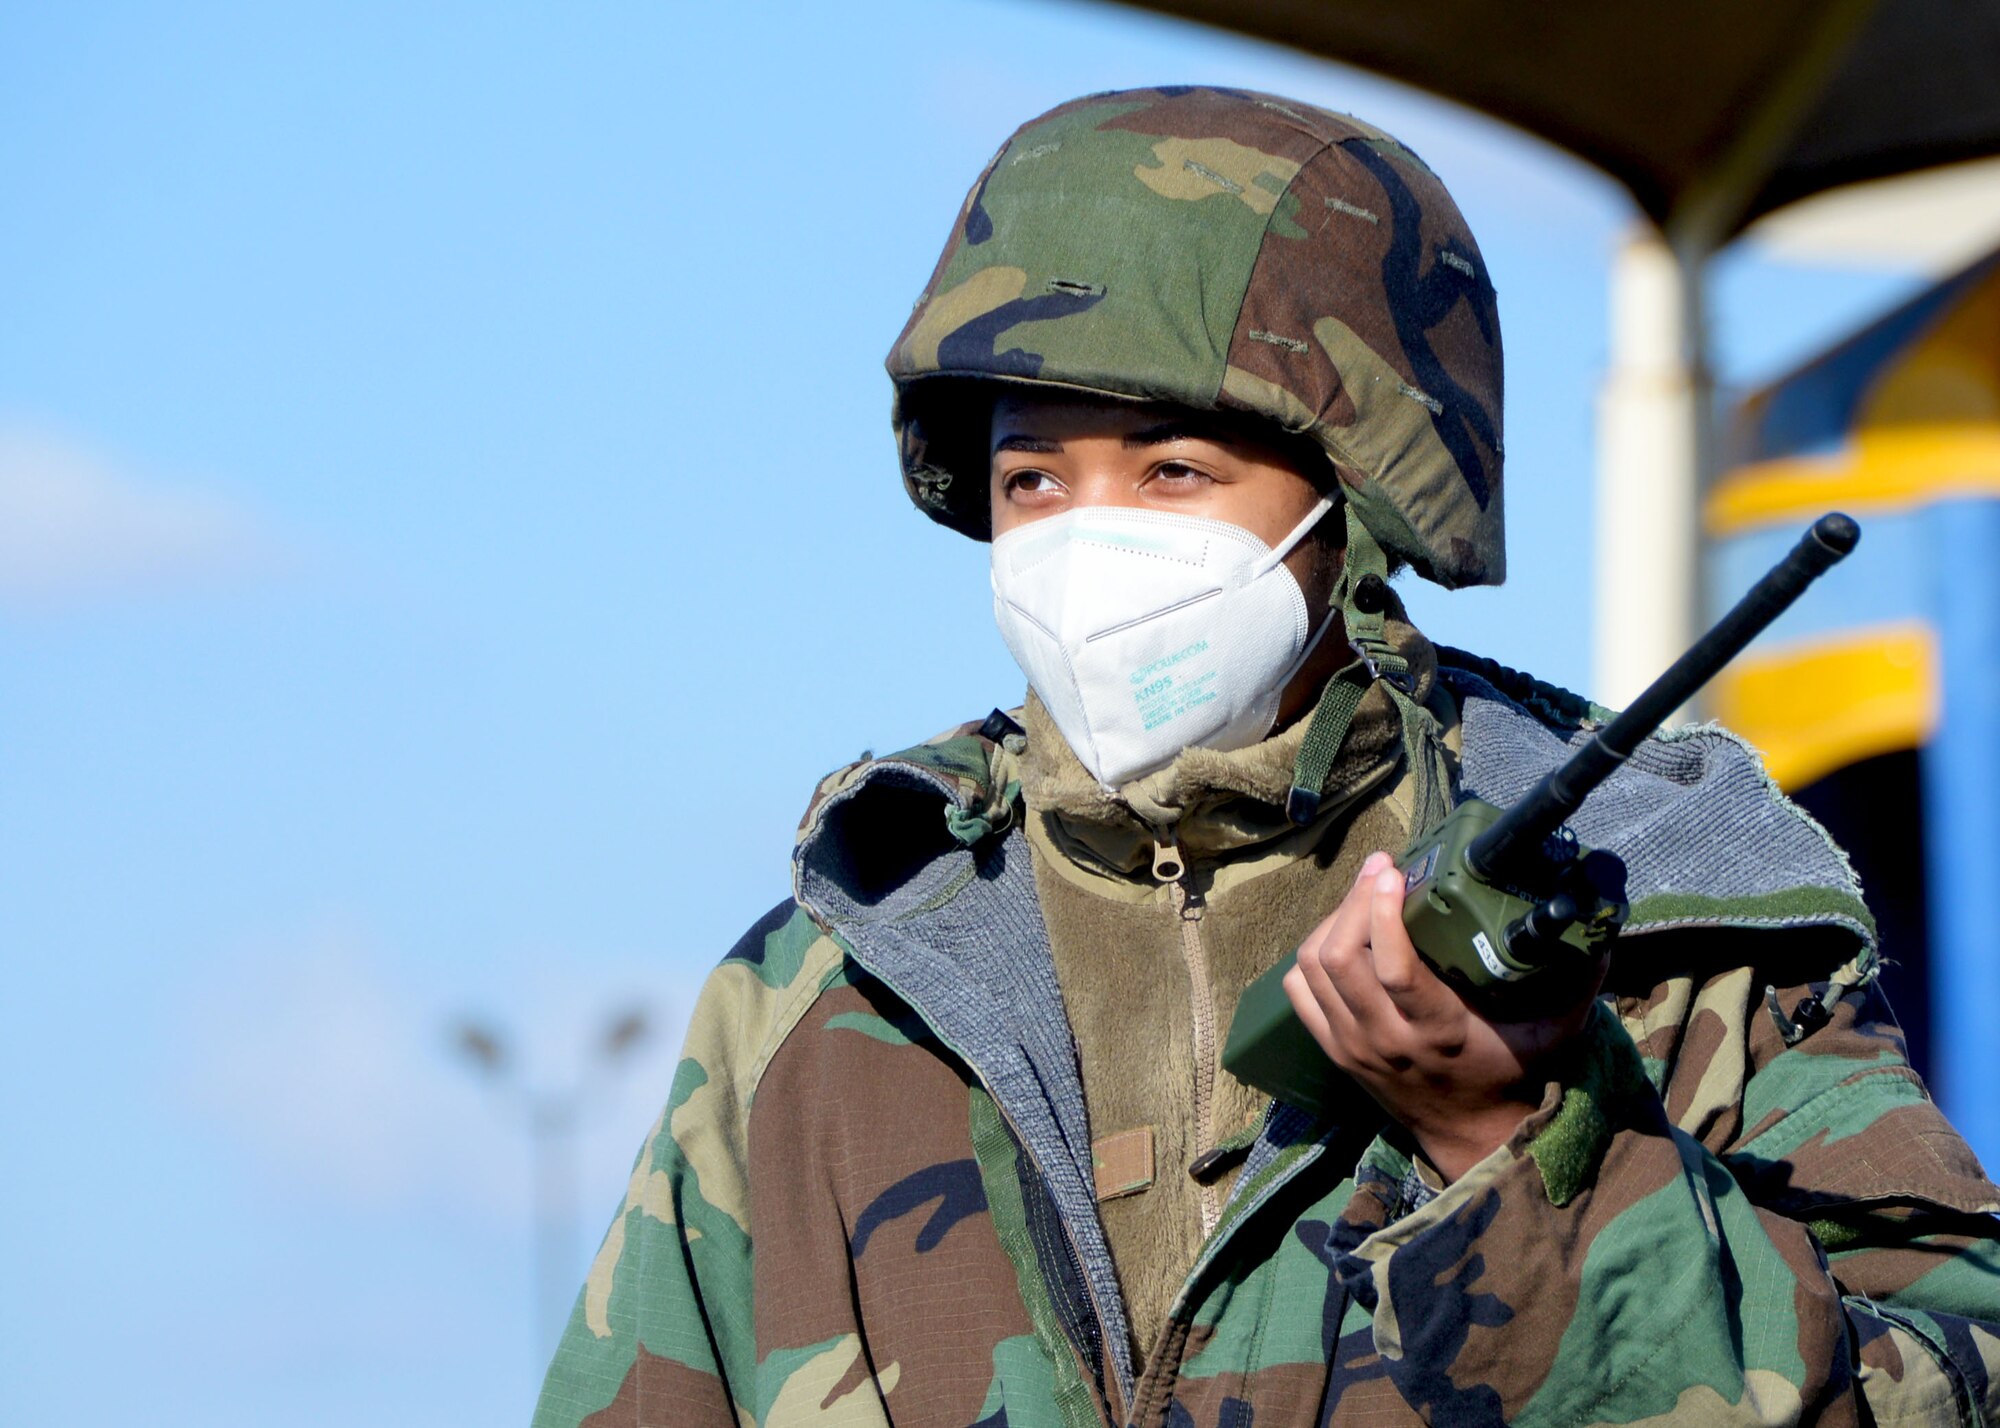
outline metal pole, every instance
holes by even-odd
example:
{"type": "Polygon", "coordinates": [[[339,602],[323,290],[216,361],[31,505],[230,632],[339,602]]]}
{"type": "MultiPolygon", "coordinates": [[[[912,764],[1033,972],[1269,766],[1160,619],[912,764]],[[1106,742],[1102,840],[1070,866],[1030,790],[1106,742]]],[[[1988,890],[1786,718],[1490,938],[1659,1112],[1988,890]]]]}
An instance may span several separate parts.
{"type": "Polygon", "coordinates": [[[549,1096],[531,1104],[529,1114],[534,1195],[535,1249],[534,1301],[531,1320],[540,1336],[536,1349],[543,1360],[553,1353],[565,1328],[575,1291],[573,1254],[576,1226],[575,1147],[576,1106],[570,1097],[549,1096]]]}
{"type": "MultiPolygon", "coordinates": [[[[1700,499],[1711,456],[1712,377],[1706,357],[1702,253],[1685,245],[1674,245],[1649,226],[1629,234],[1613,263],[1611,288],[1610,363],[1600,398],[1596,531],[1594,693],[1615,708],[1627,704],[1690,645],[1701,625],[1700,499]]],[[[1684,708],[1669,716],[1671,721],[1689,717],[1684,708]]]]}
{"type": "Polygon", "coordinates": [[[450,1045],[495,1089],[505,1094],[509,1109],[522,1114],[529,1137],[532,1255],[530,1326],[536,1363],[546,1363],[564,1333],[575,1297],[577,1202],[576,1131],[586,1097],[650,1035],[652,1023],[644,1009],[633,1007],[609,1019],[579,1080],[569,1089],[536,1093],[518,1077],[507,1037],[491,1027],[471,1019],[458,1021],[450,1031],[450,1045]]]}
{"type": "Polygon", "coordinates": [[[545,1365],[567,1329],[576,1294],[576,1125],[589,1096],[652,1032],[652,1018],[635,1005],[607,1021],[574,1087],[537,1093],[518,1075],[509,1041],[503,1033],[477,1020],[460,1020],[449,1034],[451,1047],[495,1089],[505,1093],[509,1109],[521,1113],[528,1131],[528,1214],[534,1240],[534,1275],[529,1283],[535,1298],[528,1315],[536,1363],[545,1365]]]}
{"type": "Polygon", "coordinates": [[[2000,918],[2000,739],[2000,558],[2000,500],[1957,500],[1938,503],[1927,512],[1933,595],[1942,664],[1942,714],[1936,734],[1920,755],[1926,825],[1926,877],[1930,932],[1929,978],[1933,1036],[1933,1073],[1939,1102],[1984,1164],[2000,1164],[2000,1057],[1992,1029],[1992,1011],[2000,1002],[2000,961],[1991,948],[2000,918]]]}

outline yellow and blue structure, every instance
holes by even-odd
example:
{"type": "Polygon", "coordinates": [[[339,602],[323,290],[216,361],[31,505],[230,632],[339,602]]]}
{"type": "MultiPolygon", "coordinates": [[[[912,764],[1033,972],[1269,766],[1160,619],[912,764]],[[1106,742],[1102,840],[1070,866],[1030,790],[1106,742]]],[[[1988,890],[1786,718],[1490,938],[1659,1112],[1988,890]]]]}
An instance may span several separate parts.
{"type": "Polygon", "coordinates": [[[1741,404],[1732,434],[1733,462],[1704,499],[1710,598],[1719,608],[1788,548],[1801,524],[1835,507],[1860,519],[1865,535],[1849,567],[1801,602],[1712,685],[1712,712],[1760,748],[1774,777],[1852,845],[1878,915],[1912,890],[1883,884],[1920,868],[1921,895],[1909,918],[1885,918],[1885,953],[1924,969],[1923,986],[1894,986],[1906,1024],[1928,1031],[1923,1057],[1940,1099],[1989,1166],[2000,1158],[2000,959],[1994,933],[2000,926],[2000,251],[1920,294],[1741,404]]]}

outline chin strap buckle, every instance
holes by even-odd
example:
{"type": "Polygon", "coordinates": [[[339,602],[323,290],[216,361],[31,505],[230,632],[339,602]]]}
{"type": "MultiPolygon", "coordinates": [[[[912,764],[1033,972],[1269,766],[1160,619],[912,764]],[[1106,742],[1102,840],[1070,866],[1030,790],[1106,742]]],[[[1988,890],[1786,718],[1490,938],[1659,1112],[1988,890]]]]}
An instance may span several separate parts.
{"type": "Polygon", "coordinates": [[[1286,806],[1287,818],[1298,827],[1312,823],[1319,814],[1327,780],[1365,690],[1380,680],[1405,697],[1415,692],[1416,680],[1407,660],[1386,638],[1386,613],[1390,604],[1385,553],[1358,516],[1352,499],[1345,502],[1346,546],[1336,596],[1350,646],[1365,673],[1365,680],[1335,675],[1322,692],[1299,753],[1286,806]]]}
{"type": "Polygon", "coordinates": [[[1361,659],[1371,681],[1383,679],[1406,694],[1416,685],[1406,659],[1391,645],[1386,632],[1386,615],[1390,604],[1386,554],[1360,519],[1351,500],[1345,504],[1346,543],[1340,580],[1336,592],[1351,650],[1361,659]]]}
{"type": "Polygon", "coordinates": [[[1377,658],[1371,647],[1357,640],[1350,640],[1349,647],[1362,663],[1370,682],[1380,679],[1405,694],[1413,693],[1416,687],[1416,677],[1399,656],[1390,656],[1393,664],[1377,658]]]}

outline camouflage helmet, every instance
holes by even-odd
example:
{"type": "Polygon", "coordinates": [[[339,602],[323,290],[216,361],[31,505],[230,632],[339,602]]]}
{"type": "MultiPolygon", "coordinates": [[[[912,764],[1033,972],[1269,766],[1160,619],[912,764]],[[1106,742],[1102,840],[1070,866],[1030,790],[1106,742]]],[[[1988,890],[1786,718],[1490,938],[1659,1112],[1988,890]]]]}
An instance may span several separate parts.
{"type": "Polygon", "coordinates": [[[907,491],[931,518],[980,540],[989,538],[987,423],[994,380],[1105,394],[1264,418],[1324,449],[1358,520],[1385,550],[1446,587],[1499,583],[1504,577],[1501,465],[1502,358],[1494,290],[1469,229],[1440,180],[1398,140],[1350,117],[1250,91],[1177,86],[1099,94],[1065,104],[1021,127],[987,166],[964,203],[945,251],[886,363],[896,389],[895,421],[907,491]]]}

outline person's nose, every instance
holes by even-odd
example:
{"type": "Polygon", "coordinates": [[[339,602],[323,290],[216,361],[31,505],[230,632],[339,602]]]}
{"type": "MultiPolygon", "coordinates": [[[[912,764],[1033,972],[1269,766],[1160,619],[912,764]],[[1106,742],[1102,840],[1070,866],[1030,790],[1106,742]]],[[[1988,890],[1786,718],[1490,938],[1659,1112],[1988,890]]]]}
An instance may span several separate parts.
{"type": "Polygon", "coordinates": [[[1138,483],[1126,469],[1116,463],[1106,462],[1089,465],[1076,472],[1071,480],[1071,503],[1073,507],[1120,507],[1137,508],[1145,505],[1138,483]]]}

